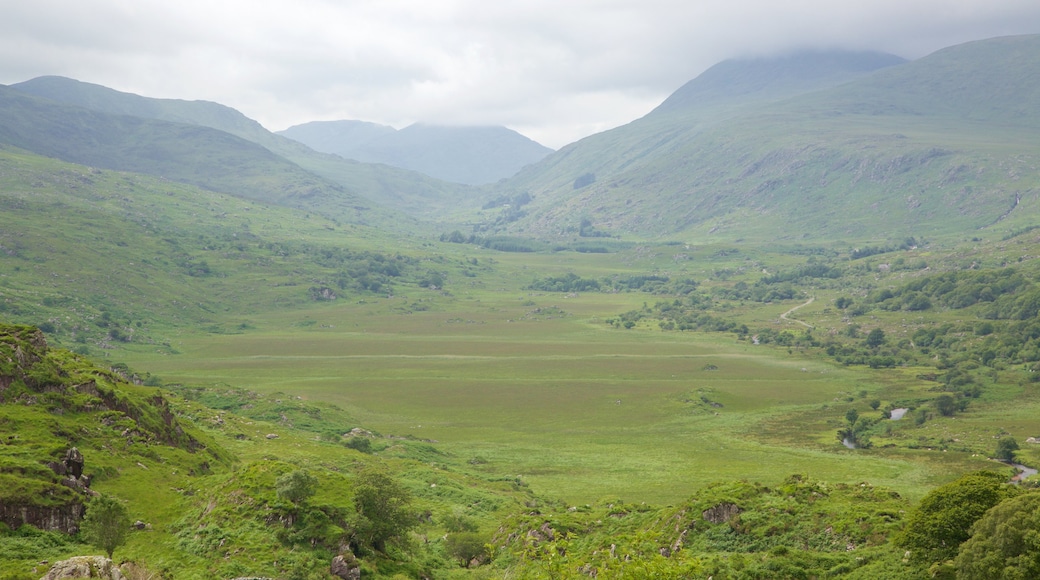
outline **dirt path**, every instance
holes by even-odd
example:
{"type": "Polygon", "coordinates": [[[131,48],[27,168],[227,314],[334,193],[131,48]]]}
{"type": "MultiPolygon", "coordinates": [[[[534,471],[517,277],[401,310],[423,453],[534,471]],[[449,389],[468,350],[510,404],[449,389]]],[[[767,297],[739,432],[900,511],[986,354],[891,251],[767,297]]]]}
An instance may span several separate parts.
{"type": "Polygon", "coordinates": [[[792,319],[787,316],[791,314],[797,310],[806,306],[814,302],[815,298],[814,296],[809,298],[809,300],[803,304],[795,306],[782,314],[780,316],[781,319],[799,324],[809,329],[813,329],[813,326],[805,322],[796,319],[792,319]]]}

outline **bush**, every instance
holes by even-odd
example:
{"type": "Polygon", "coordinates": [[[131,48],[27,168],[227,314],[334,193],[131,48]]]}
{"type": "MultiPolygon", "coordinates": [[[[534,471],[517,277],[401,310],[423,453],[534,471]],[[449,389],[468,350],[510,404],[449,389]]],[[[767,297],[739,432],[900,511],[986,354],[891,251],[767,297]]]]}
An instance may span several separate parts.
{"type": "Polygon", "coordinates": [[[296,504],[301,504],[311,497],[316,493],[318,480],[306,470],[296,470],[278,477],[275,484],[278,497],[296,504]]]}
{"type": "Polygon", "coordinates": [[[343,444],[347,447],[363,453],[372,453],[372,445],[370,440],[365,437],[351,437],[343,444]]]}
{"type": "Polygon", "coordinates": [[[1015,456],[1015,451],[1019,450],[1019,445],[1013,437],[1005,437],[998,440],[995,455],[997,459],[1010,462],[1014,460],[1015,456]]]}
{"type": "Polygon", "coordinates": [[[462,565],[465,566],[472,560],[485,554],[486,550],[483,538],[480,534],[473,532],[450,533],[445,540],[445,548],[448,554],[455,559],[462,565]]]}

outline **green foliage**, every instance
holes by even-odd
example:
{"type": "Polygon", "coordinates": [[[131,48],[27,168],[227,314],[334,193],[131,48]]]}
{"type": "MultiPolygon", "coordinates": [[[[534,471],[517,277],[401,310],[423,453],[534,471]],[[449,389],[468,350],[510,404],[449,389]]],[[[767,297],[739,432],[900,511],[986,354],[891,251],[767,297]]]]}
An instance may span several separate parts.
{"type": "Polygon", "coordinates": [[[373,447],[370,439],[366,437],[349,437],[344,444],[347,447],[363,453],[372,453],[373,447]]]}
{"type": "Polygon", "coordinates": [[[403,540],[410,529],[419,523],[411,508],[412,496],[384,467],[366,466],[354,478],[354,499],[357,515],[355,539],[361,544],[385,553],[388,542],[399,542],[403,540]]]}
{"type": "Polygon", "coordinates": [[[915,561],[932,563],[945,561],[954,557],[960,545],[969,538],[971,526],[991,508],[1006,499],[1016,494],[1015,488],[1007,484],[1005,475],[993,472],[974,472],[930,491],[907,518],[906,527],[896,539],[897,545],[907,548],[915,561]]]}
{"type": "Polygon", "coordinates": [[[528,287],[529,289],[553,292],[581,292],[596,291],[600,290],[601,286],[597,280],[591,279],[584,279],[573,273],[569,273],[562,276],[551,276],[532,282],[528,287]]]}
{"type": "Polygon", "coordinates": [[[845,415],[846,420],[850,426],[855,425],[859,416],[858,412],[854,408],[850,408],[845,415]]]}
{"type": "Polygon", "coordinates": [[[940,412],[940,414],[947,417],[952,416],[957,409],[957,405],[955,400],[952,396],[944,394],[938,397],[935,402],[936,409],[940,412]]]}
{"type": "Polygon", "coordinates": [[[866,346],[874,348],[884,344],[886,337],[884,331],[880,328],[873,328],[868,334],[865,340],[866,346]]]}
{"type": "Polygon", "coordinates": [[[1003,437],[998,440],[994,457],[1000,460],[1009,462],[1015,460],[1015,452],[1020,449],[1016,439],[1012,437],[1003,437]]]}
{"type": "Polygon", "coordinates": [[[101,496],[92,500],[87,506],[86,514],[80,526],[81,536],[89,543],[105,551],[110,559],[113,554],[114,550],[125,542],[130,526],[130,520],[126,507],[118,501],[108,496],[101,496]]]}
{"type": "Polygon", "coordinates": [[[1024,579],[1040,577],[1040,493],[1030,493],[1006,499],[989,510],[972,526],[970,538],[961,545],[954,563],[958,580],[1024,579]]]}
{"type": "Polygon", "coordinates": [[[486,553],[484,537],[480,534],[475,532],[454,532],[447,535],[445,539],[445,549],[448,554],[460,564],[464,566],[472,560],[481,556],[486,553]]]}
{"type": "Polygon", "coordinates": [[[305,469],[299,469],[281,476],[275,481],[275,486],[278,497],[289,501],[295,504],[301,504],[305,502],[309,499],[317,492],[318,480],[305,469]]]}

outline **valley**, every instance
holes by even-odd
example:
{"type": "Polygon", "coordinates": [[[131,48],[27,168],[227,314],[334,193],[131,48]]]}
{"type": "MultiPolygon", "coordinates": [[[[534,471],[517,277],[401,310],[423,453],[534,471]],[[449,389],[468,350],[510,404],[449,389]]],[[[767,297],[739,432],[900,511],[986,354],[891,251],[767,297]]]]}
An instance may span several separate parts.
{"type": "Polygon", "coordinates": [[[833,70],[813,61],[733,62],[694,82],[645,118],[565,147],[493,184],[474,186],[318,153],[212,103],[149,99],[59,78],[0,89],[0,508],[0,580],[36,580],[55,561],[103,550],[133,578],[304,578],[972,578],[976,547],[997,536],[980,525],[1036,495],[1036,475],[1012,485],[1013,463],[1040,467],[1040,252],[1037,126],[1028,109],[1038,38],[1019,37],[953,47],[917,61],[839,53],[833,70]],[[944,71],[982,69],[992,50],[1007,57],[1007,84],[1026,104],[1003,98],[985,108],[986,86],[975,82],[940,104],[934,91],[944,71]],[[115,547],[98,544],[89,513],[101,496],[123,507],[122,539],[115,547]]]}

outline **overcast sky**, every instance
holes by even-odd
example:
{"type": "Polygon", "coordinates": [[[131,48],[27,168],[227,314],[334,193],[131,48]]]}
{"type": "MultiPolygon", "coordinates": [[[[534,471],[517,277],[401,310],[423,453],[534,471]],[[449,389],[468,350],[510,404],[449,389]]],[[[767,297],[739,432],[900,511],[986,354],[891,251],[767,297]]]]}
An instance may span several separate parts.
{"type": "Polygon", "coordinates": [[[151,97],[213,100],[235,108],[274,131],[312,120],[359,119],[402,127],[414,122],[507,126],[553,148],[642,117],[677,88],[719,60],[812,48],[873,49],[913,59],[953,44],[995,36],[1040,32],[1040,0],[269,0],[0,0],[0,84],[11,84],[42,75],[61,75],[151,97]]]}

